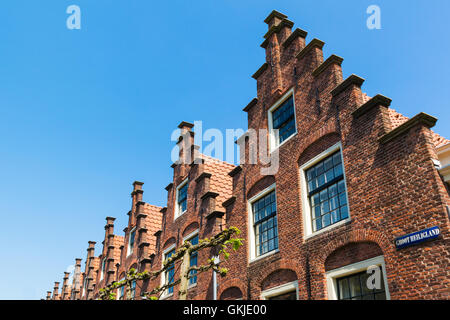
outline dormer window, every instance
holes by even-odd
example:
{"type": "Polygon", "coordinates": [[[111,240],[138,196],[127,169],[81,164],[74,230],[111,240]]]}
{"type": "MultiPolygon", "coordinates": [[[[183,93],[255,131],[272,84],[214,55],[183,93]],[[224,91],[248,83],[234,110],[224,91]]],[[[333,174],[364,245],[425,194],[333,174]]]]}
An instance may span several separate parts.
{"type": "Polygon", "coordinates": [[[176,195],[176,199],[175,218],[176,218],[180,216],[186,212],[187,208],[187,199],[188,183],[188,179],[187,179],[181,183],[177,188],[176,195]]]}
{"type": "Polygon", "coordinates": [[[275,149],[281,145],[290,138],[295,135],[296,131],[295,110],[293,90],[291,90],[273,106],[270,109],[268,113],[268,118],[270,134],[270,141],[271,151],[275,150],[275,149]]]}

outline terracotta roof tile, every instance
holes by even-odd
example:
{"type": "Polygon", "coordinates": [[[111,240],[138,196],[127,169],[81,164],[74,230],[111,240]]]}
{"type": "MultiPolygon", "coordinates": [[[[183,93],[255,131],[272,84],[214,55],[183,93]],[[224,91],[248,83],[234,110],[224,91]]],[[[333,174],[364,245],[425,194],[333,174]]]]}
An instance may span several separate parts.
{"type": "MultiPolygon", "coordinates": [[[[392,126],[392,130],[409,120],[409,118],[403,115],[395,110],[391,108],[388,108],[389,115],[391,122],[392,126]]],[[[433,131],[432,132],[433,142],[436,148],[438,148],[450,143],[450,140],[447,139],[438,134],[433,131]]],[[[367,102],[372,98],[365,93],[363,93],[363,103],[367,102]]]]}
{"type": "Polygon", "coordinates": [[[210,182],[210,191],[214,192],[219,194],[216,199],[216,210],[224,211],[222,204],[223,202],[232,196],[232,178],[228,174],[231,170],[235,168],[235,165],[220,160],[209,156],[201,155],[205,162],[205,171],[209,172],[212,174],[210,182]]]}

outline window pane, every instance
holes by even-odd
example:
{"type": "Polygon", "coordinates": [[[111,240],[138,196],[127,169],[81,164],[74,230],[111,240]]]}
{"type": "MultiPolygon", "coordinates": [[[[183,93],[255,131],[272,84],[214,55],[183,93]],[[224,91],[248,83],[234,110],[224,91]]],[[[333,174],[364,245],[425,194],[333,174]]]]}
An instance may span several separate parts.
{"type": "Polygon", "coordinates": [[[349,278],[349,281],[350,293],[352,297],[356,297],[361,295],[360,276],[357,276],[349,278]]]}
{"type": "Polygon", "coordinates": [[[329,182],[333,180],[335,176],[333,169],[330,170],[325,173],[326,182],[329,182]]]}
{"type": "Polygon", "coordinates": [[[326,227],[330,225],[331,223],[331,215],[329,214],[327,214],[323,216],[323,227],[326,227]]]}
{"type": "Polygon", "coordinates": [[[270,297],[269,296],[268,300],[296,300],[297,298],[296,292],[294,289],[294,291],[286,293],[281,294],[276,296],[270,297]]]}
{"type": "Polygon", "coordinates": [[[339,213],[338,211],[333,211],[331,214],[331,223],[333,224],[339,221],[340,220],[339,213]]]}
{"type": "Polygon", "coordinates": [[[181,187],[178,191],[178,201],[179,213],[183,213],[187,208],[187,197],[188,183],[185,184],[185,185],[181,187]]]}
{"type": "Polygon", "coordinates": [[[375,300],[386,300],[386,296],[385,292],[383,292],[375,294],[375,300]]]}
{"type": "Polygon", "coordinates": [[[338,280],[339,295],[339,299],[348,299],[350,296],[349,288],[348,283],[348,279],[344,278],[346,279],[338,280]]]}
{"type": "Polygon", "coordinates": [[[348,210],[347,206],[344,206],[340,208],[340,216],[342,220],[348,218],[348,210]]]}

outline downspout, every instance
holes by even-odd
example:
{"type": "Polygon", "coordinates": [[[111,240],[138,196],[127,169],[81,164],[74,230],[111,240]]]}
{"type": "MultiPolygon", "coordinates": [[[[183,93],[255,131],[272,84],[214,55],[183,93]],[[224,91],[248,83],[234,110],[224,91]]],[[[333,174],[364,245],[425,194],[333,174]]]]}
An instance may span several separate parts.
{"type": "MultiPolygon", "coordinates": [[[[217,300],[217,288],[218,290],[217,281],[217,273],[214,269],[213,272],[213,300],[217,300]]],[[[220,262],[219,257],[220,256],[215,256],[214,258],[213,256],[214,262],[216,265],[220,262]]]]}

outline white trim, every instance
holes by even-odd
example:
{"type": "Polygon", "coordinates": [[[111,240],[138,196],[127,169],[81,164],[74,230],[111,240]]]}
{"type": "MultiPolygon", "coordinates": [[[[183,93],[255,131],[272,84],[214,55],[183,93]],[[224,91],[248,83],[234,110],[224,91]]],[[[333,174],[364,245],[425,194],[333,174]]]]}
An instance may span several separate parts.
{"type": "MultiPolygon", "coordinates": [[[[120,291],[123,289],[124,294],[122,298],[126,297],[125,296],[125,286],[121,286],[123,287],[119,287],[117,290],[117,296],[116,300],[121,300],[120,297],[121,299],[120,295],[120,291]]],[[[119,282],[123,281],[125,278],[125,277],[121,279],[120,278],[119,282]]],[[[123,300],[125,300],[124,298],[123,300]]]]}
{"type": "Polygon", "coordinates": [[[86,287],[88,283],[88,281],[87,274],[84,278],[83,282],[83,286],[82,290],[81,295],[80,297],[84,297],[85,293],[86,291],[87,293],[86,287]]]}
{"type": "Polygon", "coordinates": [[[100,270],[101,268],[100,273],[100,280],[101,282],[104,278],[104,269],[106,269],[106,257],[101,260],[100,270]],[[103,269],[103,265],[105,266],[103,269]]]}
{"type": "MultiPolygon", "coordinates": [[[[193,238],[194,237],[199,235],[199,229],[196,229],[196,230],[187,235],[188,236],[183,237],[183,243],[187,240],[189,240],[193,238]]],[[[193,288],[193,287],[197,286],[198,279],[197,277],[197,281],[193,284],[189,284],[188,282],[188,287],[187,289],[193,288]]],[[[198,258],[198,255],[197,256],[198,258]]]]}
{"type": "MultiPolygon", "coordinates": [[[[175,200],[174,221],[175,220],[179,217],[185,213],[186,213],[187,209],[186,210],[180,213],[179,203],[178,202],[178,198],[179,190],[187,184],[189,180],[189,178],[186,178],[185,180],[178,185],[176,189],[175,200]]],[[[186,201],[187,203],[187,198],[188,196],[186,193],[186,201]]],[[[187,208],[187,206],[185,207],[187,208]]]]}
{"type": "Polygon", "coordinates": [[[296,114],[295,99],[294,88],[292,88],[283,95],[273,106],[269,108],[268,113],[268,117],[269,139],[269,149],[271,153],[278,148],[288,141],[296,135],[297,135],[297,127],[296,114]],[[279,140],[277,136],[275,135],[273,127],[273,122],[272,113],[285,102],[291,97],[293,98],[294,114],[294,122],[295,132],[289,137],[281,143],[278,142],[279,140]]]}
{"type": "Polygon", "coordinates": [[[385,291],[387,300],[390,300],[390,296],[387,279],[387,275],[385,265],[384,256],[379,256],[374,258],[373,258],[356,263],[349,265],[336,269],[329,271],[326,274],[328,297],[329,300],[337,300],[337,278],[339,278],[367,270],[367,268],[374,265],[381,266],[382,270],[385,291]]]}
{"type": "Polygon", "coordinates": [[[187,236],[183,237],[183,243],[187,240],[188,240],[199,234],[199,229],[197,229],[195,230],[189,234],[187,236]]]}
{"type": "Polygon", "coordinates": [[[444,181],[446,182],[450,182],[450,165],[448,165],[444,167],[439,170],[440,174],[444,177],[444,181]]]}
{"type": "Polygon", "coordinates": [[[300,176],[301,196],[301,202],[303,221],[303,228],[304,240],[308,239],[315,236],[328,231],[341,225],[346,223],[351,220],[351,212],[349,203],[348,198],[348,192],[346,179],[345,166],[343,155],[341,142],[339,142],[301,166],[299,172],[300,176]],[[306,171],[310,168],[330,155],[339,150],[340,150],[342,166],[343,166],[343,178],[346,190],[346,196],[348,212],[348,218],[340,221],[315,232],[312,231],[312,215],[308,193],[308,188],[306,180],[306,171]]]}
{"type": "Polygon", "coordinates": [[[128,237],[127,251],[127,255],[126,257],[130,256],[133,252],[134,248],[134,246],[133,244],[133,249],[130,245],[131,234],[134,232],[135,232],[134,238],[135,236],[134,243],[135,245],[136,239],[136,228],[137,228],[136,226],[130,230],[128,237]]]}
{"type": "MultiPolygon", "coordinates": [[[[162,255],[162,259],[161,266],[162,268],[164,266],[164,262],[166,259],[165,257],[167,253],[168,253],[176,248],[176,244],[173,244],[163,251],[162,255]]],[[[165,285],[166,279],[166,275],[167,269],[166,271],[161,273],[161,286],[165,285]]],[[[166,289],[161,296],[160,298],[163,299],[167,298],[173,295],[173,293],[168,294],[166,289]]]]}
{"type": "Polygon", "coordinates": [[[267,300],[272,297],[280,295],[295,290],[296,292],[296,300],[300,299],[299,298],[299,292],[298,281],[295,281],[288,283],[266,290],[261,292],[261,299],[263,300],[267,300]]]}
{"type": "MultiPolygon", "coordinates": [[[[270,193],[270,192],[275,191],[275,202],[277,203],[276,189],[276,182],[270,186],[247,201],[248,213],[248,224],[249,244],[250,242],[249,249],[249,263],[262,259],[266,257],[279,251],[279,249],[274,250],[267,253],[263,255],[259,256],[256,255],[256,249],[255,242],[256,242],[254,229],[253,224],[253,219],[252,204],[256,201],[270,193]]],[[[277,209],[277,232],[278,230],[278,205],[276,203],[277,209]]],[[[279,232],[278,235],[279,238],[279,232]]]]}
{"type": "Polygon", "coordinates": [[[448,143],[438,148],[437,149],[437,154],[438,156],[443,153],[450,151],[450,143],[448,143]]]}

